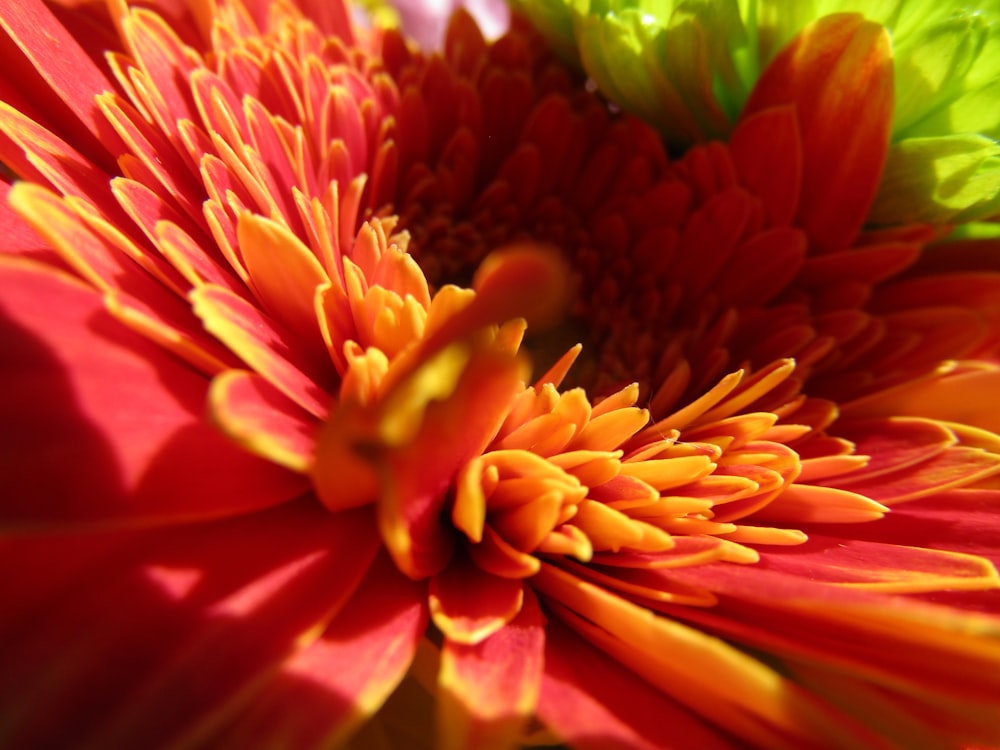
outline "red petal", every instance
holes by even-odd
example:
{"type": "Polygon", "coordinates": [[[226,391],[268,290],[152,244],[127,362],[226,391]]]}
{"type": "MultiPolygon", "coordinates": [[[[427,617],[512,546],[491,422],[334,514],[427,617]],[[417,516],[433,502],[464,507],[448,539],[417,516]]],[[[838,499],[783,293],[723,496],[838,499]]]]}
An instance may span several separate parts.
{"type": "MultiPolygon", "coordinates": [[[[455,390],[445,400],[429,402],[419,427],[419,433],[413,441],[390,453],[383,468],[388,486],[383,488],[378,508],[379,524],[387,547],[402,571],[415,578],[427,577],[441,571],[448,561],[454,541],[453,533],[442,524],[441,515],[452,479],[463,464],[482,451],[497,432],[507,412],[510,400],[522,385],[523,375],[520,360],[495,351],[473,352],[472,358],[465,366],[455,390]]],[[[398,397],[395,402],[406,408],[413,407],[398,397]]],[[[405,396],[406,380],[399,384],[399,391],[405,396]]],[[[390,411],[393,403],[391,394],[387,401],[390,411]]],[[[319,462],[323,461],[321,440],[319,462]]]]}
{"type": "Polygon", "coordinates": [[[743,118],[773,107],[794,104],[802,136],[803,160],[803,188],[797,223],[804,228],[819,249],[828,251],[848,247],[858,235],[875,195],[887,154],[894,103],[894,90],[891,45],[887,31],[879,24],[865,20],[861,14],[830,14],[809,25],[772,60],[758,81],[744,109],[743,118]]]}
{"type": "Polygon", "coordinates": [[[539,717],[565,744],[581,750],[606,750],[610,748],[627,748],[631,750],[661,750],[665,748],[698,748],[704,750],[731,748],[731,744],[701,724],[691,712],[679,706],[617,662],[593,647],[558,621],[550,621],[546,627],[545,668],[537,712],[539,717]]]}
{"type": "Polygon", "coordinates": [[[792,655],[837,666],[858,678],[872,680],[895,689],[902,684],[925,692],[995,702],[1000,694],[1000,646],[995,639],[1000,626],[995,619],[976,618],[967,613],[929,606],[913,598],[883,595],[815,582],[807,578],[783,574],[760,566],[748,567],[722,564],[680,569],[673,573],[679,579],[711,589],[719,595],[720,603],[711,609],[658,607],[665,612],[702,625],[728,638],[786,657],[792,655]]]}
{"type": "Polygon", "coordinates": [[[59,256],[30,226],[23,218],[13,211],[9,203],[10,185],[0,180],[0,237],[4,238],[3,253],[13,255],[17,255],[34,259],[63,271],[69,271],[69,268],[59,256]]]}
{"type": "Polygon", "coordinates": [[[198,181],[192,164],[186,162],[158,128],[144,118],[135,107],[120,97],[106,95],[97,99],[104,116],[114,128],[127,147],[128,170],[123,156],[122,162],[123,171],[155,193],[160,200],[170,200],[182,210],[187,219],[203,229],[207,229],[201,206],[205,191],[203,185],[198,181]]]}
{"type": "Polygon", "coordinates": [[[357,726],[375,712],[400,682],[413,660],[419,640],[427,625],[426,588],[402,576],[383,553],[375,562],[356,592],[321,638],[288,660],[266,689],[240,716],[223,738],[212,742],[214,748],[291,747],[300,750],[338,747],[357,726]]]}
{"type": "Polygon", "coordinates": [[[438,725],[442,747],[451,749],[498,750],[514,746],[536,706],[542,677],[545,640],[544,619],[534,595],[528,590],[519,615],[503,628],[476,645],[465,645],[446,640],[442,651],[438,687],[440,691],[438,725]]]}
{"type": "Polygon", "coordinates": [[[784,227],[791,223],[798,209],[802,180],[802,144],[795,107],[783,106],[764,110],[744,118],[730,136],[729,151],[741,183],[763,201],[769,226],[784,227]]]}
{"type": "Polygon", "coordinates": [[[324,366],[316,363],[311,351],[303,351],[301,347],[294,348],[290,342],[297,342],[297,337],[243,298],[220,287],[206,285],[192,291],[190,295],[194,311],[204,322],[206,328],[254,370],[305,410],[321,418],[326,418],[332,398],[319,384],[333,379],[323,372],[324,366]]]}
{"type": "MultiPolygon", "coordinates": [[[[676,701],[742,737],[749,744],[764,747],[801,747],[811,737],[830,736],[830,745],[858,742],[861,729],[824,710],[799,688],[775,672],[769,665],[704,632],[689,627],[672,618],[660,617],[650,610],[669,607],[644,600],[639,605],[545,563],[532,581],[534,588],[545,595],[547,604],[578,633],[676,701]]],[[[685,574],[696,587],[711,588],[682,568],[676,572],[685,574]]],[[[696,566],[690,570],[718,569],[720,565],[696,566]]],[[[696,607],[681,607],[680,611],[701,610],[696,607]]]]}
{"type": "Polygon", "coordinates": [[[459,557],[452,560],[450,565],[442,572],[431,578],[429,590],[430,609],[436,625],[449,640],[459,643],[475,644],[503,628],[521,611],[524,600],[524,588],[521,579],[502,578],[483,571],[470,562],[459,557]]]}
{"type": "Polygon", "coordinates": [[[2,743],[10,747],[152,747],[202,744],[209,733],[253,695],[260,680],[315,634],[344,604],[368,568],[378,547],[370,511],[330,515],[310,501],[238,519],[129,534],[47,537],[8,542],[0,555],[5,615],[0,695],[7,713],[2,743]],[[60,576],[48,573],[53,565],[60,569],[60,576]]]}
{"type": "Polygon", "coordinates": [[[105,311],[100,297],[74,280],[28,261],[6,260],[0,266],[3,318],[0,339],[0,410],[4,427],[0,432],[0,483],[5,488],[4,523],[30,527],[42,524],[136,522],[212,517],[273,505],[303,492],[307,485],[300,477],[260,460],[235,447],[203,419],[208,381],[152,344],[120,325],[105,311]]]}
{"type": "Polygon", "coordinates": [[[348,6],[343,0],[297,0],[297,4],[303,9],[303,14],[318,26],[325,34],[339,38],[348,46],[352,46],[356,43],[353,31],[352,16],[348,6]]]}
{"type": "Polygon", "coordinates": [[[133,58],[148,77],[148,92],[153,109],[151,113],[165,131],[173,135],[178,120],[184,119],[197,121],[197,111],[187,81],[191,72],[199,66],[191,59],[195,51],[185,47],[170,25],[161,17],[146,9],[135,8],[121,20],[122,36],[133,58]]]}
{"type": "Polygon", "coordinates": [[[871,463],[859,471],[830,480],[828,484],[862,494],[888,506],[926,496],[948,489],[967,485],[1000,472],[1000,455],[974,447],[959,445],[954,433],[945,425],[929,420],[899,417],[893,418],[853,421],[838,422],[837,431],[857,444],[856,453],[873,456],[871,463]]]}
{"type": "Polygon", "coordinates": [[[294,471],[305,472],[311,463],[315,452],[319,423],[261,376],[245,371],[227,371],[213,381],[210,392],[210,406],[213,418],[228,436],[248,450],[294,471]]]}
{"type": "MultiPolygon", "coordinates": [[[[846,538],[879,542],[889,541],[893,543],[936,550],[945,550],[984,557],[1000,568],[1000,491],[985,489],[959,489],[936,493],[931,497],[893,508],[892,512],[876,524],[866,524],[838,527],[837,531],[846,538]]],[[[996,591],[980,592],[936,592],[924,598],[963,609],[984,611],[1000,616],[1000,598],[996,591]]]]}
{"type": "MultiPolygon", "coordinates": [[[[0,25],[21,53],[4,50],[5,78],[17,82],[27,98],[44,112],[50,125],[58,127],[60,134],[87,154],[89,158],[97,160],[105,171],[114,172],[114,160],[121,148],[120,141],[100,114],[94,102],[94,97],[101,92],[114,89],[113,85],[67,30],[40,0],[21,0],[13,4],[4,4],[0,13],[0,25]]],[[[5,39],[0,49],[8,47],[5,39]]]]}
{"type": "MultiPolygon", "coordinates": [[[[18,182],[11,190],[9,199],[12,206],[39,235],[44,237],[67,265],[98,289],[123,292],[142,307],[155,313],[168,310],[173,314],[159,317],[175,317],[178,304],[186,286],[180,275],[157,255],[129,244],[128,240],[120,237],[118,242],[102,236],[82,219],[82,215],[89,215],[101,221],[114,223],[113,216],[102,215],[90,209],[84,211],[80,204],[64,198],[30,182],[18,182]]],[[[184,313],[190,316],[184,304],[184,313]]]]}
{"type": "Polygon", "coordinates": [[[801,270],[807,252],[808,240],[801,230],[790,228],[778,228],[758,233],[737,248],[716,281],[712,285],[712,294],[736,308],[763,305],[785,289],[801,270]]]}
{"type": "Polygon", "coordinates": [[[110,215],[119,216],[119,212],[107,189],[108,173],[98,167],[74,147],[5,102],[0,102],[0,155],[4,164],[20,178],[50,186],[61,193],[81,197],[92,203],[96,203],[110,215]]]}
{"type": "Polygon", "coordinates": [[[922,593],[940,590],[987,590],[1000,588],[1000,579],[989,561],[972,555],[928,549],[896,543],[865,542],[842,536],[828,537],[810,532],[808,541],[795,547],[794,552],[768,552],[761,556],[760,567],[806,578],[815,582],[830,583],[868,590],[898,593],[922,593]]]}

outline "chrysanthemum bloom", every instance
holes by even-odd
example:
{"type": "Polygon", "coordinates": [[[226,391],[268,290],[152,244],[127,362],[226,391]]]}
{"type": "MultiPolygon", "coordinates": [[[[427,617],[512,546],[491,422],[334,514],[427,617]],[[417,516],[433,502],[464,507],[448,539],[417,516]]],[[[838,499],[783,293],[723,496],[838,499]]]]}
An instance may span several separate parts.
{"type": "Polygon", "coordinates": [[[786,3],[761,1],[711,0],[695,3],[666,2],[539,0],[514,0],[513,4],[539,27],[566,59],[576,60],[610,99],[657,126],[670,146],[681,148],[713,138],[729,137],[762,71],[795,34],[820,35],[814,20],[841,12],[862,12],[872,21],[886,25],[893,33],[896,104],[892,127],[892,145],[877,199],[871,207],[870,220],[880,224],[926,221],[938,223],[964,221],[1000,214],[1000,115],[995,103],[1000,92],[1000,10],[994,2],[970,4],[933,0],[898,0],[881,4],[846,0],[786,3]]]}
{"type": "Polygon", "coordinates": [[[456,16],[441,57],[409,49],[397,32],[360,33],[340,3],[290,2],[47,7],[36,1],[5,9],[1,161],[23,181],[4,187],[2,282],[2,600],[1,736],[6,747],[506,747],[524,741],[591,747],[941,747],[996,743],[1000,687],[997,586],[1000,437],[996,258],[974,246],[926,249],[939,231],[925,225],[862,232],[888,150],[893,71],[885,30],[856,16],[835,17],[818,35],[797,36],[762,75],[731,137],[668,160],[655,130],[612,112],[521,26],[489,46],[466,15],[456,16]]]}

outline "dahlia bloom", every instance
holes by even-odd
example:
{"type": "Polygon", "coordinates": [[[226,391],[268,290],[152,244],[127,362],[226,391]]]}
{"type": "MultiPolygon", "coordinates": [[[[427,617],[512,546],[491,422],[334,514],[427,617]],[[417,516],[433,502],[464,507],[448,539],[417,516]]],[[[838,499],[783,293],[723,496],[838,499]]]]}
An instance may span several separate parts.
{"type": "Polygon", "coordinates": [[[566,59],[577,62],[611,100],[655,125],[675,150],[714,138],[729,137],[763,71],[796,34],[821,36],[815,21],[836,13],[859,12],[892,31],[896,99],[892,124],[892,144],[877,199],[869,210],[872,223],[963,222],[1000,214],[1000,116],[994,104],[1000,92],[1000,12],[995,3],[968,4],[930,0],[898,0],[881,4],[842,0],[784,3],[750,0],[711,0],[695,3],[625,1],[512,0],[515,7],[535,24],[566,59]]]}
{"type": "Polygon", "coordinates": [[[583,748],[957,747],[1000,743],[1000,576],[999,260],[991,243],[933,244],[946,230],[928,223],[865,229],[889,151],[895,73],[885,28],[854,14],[821,19],[821,34],[795,35],[763,71],[726,142],[710,141],[671,159],[652,127],[612,110],[522,22],[490,44],[465,12],[454,16],[441,54],[422,52],[396,30],[358,27],[347,5],[326,0],[47,4],[32,0],[0,9],[7,69],[0,93],[0,160],[15,178],[2,184],[0,474],[2,479],[0,737],[7,747],[498,747],[560,743],[583,748]],[[853,50],[831,69],[831,50],[853,50]]]}

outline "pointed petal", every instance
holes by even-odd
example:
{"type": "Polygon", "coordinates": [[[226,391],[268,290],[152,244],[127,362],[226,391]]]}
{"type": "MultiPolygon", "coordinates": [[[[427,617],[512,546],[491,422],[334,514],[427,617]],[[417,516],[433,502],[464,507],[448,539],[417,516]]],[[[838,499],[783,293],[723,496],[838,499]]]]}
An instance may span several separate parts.
{"type": "Polygon", "coordinates": [[[219,516],[272,505],[300,494],[308,486],[300,477],[253,457],[233,445],[202,418],[208,385],[205,379],[157,347],[123,327],[105,311],[100,296],[73,279],[27,261],[5,259],[0,266],[3,319],[0,402],[4,427],[0,432],[0,471],[5,489],[4,523],[23,527],[77,523],[140,523],[219,516]]]}
{"type": "Polygon", "coordinates": [[[954,431],[946,424],[931,420],[900,417],[890,417],[885,419],[845,420],[837,425],[839,434],[856,444],[856,453],[873,457],[871,462],[860,470],[828,480],[829,484],[858,493],[890,506],[927,496],[952,488],[970,485],[981,479],[1000,473],[1000,454],[972,445],[961,445],[954,431]]]}
{"type": "Polygon", "coordinates": [[[879,24],[865,20],[861,14],[830,14],[809,25],[775,57],[760,77],[744,109],[743,119],[774,106],[794,105],[802,135],[803,161],[803,187],[797,222],[822,251],[845,248],[856,238],[874,199],[888,151],[894,101],[891,45],[887,31],[879,24]]]}
{"type": "Polygon", "coordinates": [[[499,631],[475,645],[465,645],[446,640],[442,651],[438,685],[440,691],[438,725],[442,750],[503,750],[515,745],[536,705],[542,676],[545,638],[544,618],[533,594],[527,589],[520,614],[499,631]]]}
{"type": "Polygon", "coordinates": [[[853,523],[880,520],[889,509],[874,500],[858,493],[833,487],[827,487],[804,484],[791,484],[766,506],[754,512],[753,521],[777,522],[781,524],[796,525],[803,523],[853,523]]]}
{"type": "Polygon", "coordinates": [[[4,746],[64,747],[68,736],[77,747],[138,747],[205,744],[211,733],[262,686],[260,680],[318,634],[355,589],[376,554],[377,540],[370,512],[329,515],[316,502],[308,501],[237,519],[133,533],[30,538],[7,542],[0,552],[7,633],[4,639],[0,691],[6,711],[4,746]],[[55,557],[64,574],[52,577],[47,559],[55,557]],[[28,580],[8,584],[14,577],[28,580]]]}
{"type": "Polygon", "coordinates": [[[287,660],[260,696],[250,703],[222,738],[213,741],[213,747],[237,750],[250,747],[293,747],[297,750],[318,750],[341,746],[345,739],[378,710],[400,682],[414,659],[418,643],[427,625],[425,586],[410,581],[396,570],[386,555],[381,554],[331,625],[317,640],[287,660]]]}

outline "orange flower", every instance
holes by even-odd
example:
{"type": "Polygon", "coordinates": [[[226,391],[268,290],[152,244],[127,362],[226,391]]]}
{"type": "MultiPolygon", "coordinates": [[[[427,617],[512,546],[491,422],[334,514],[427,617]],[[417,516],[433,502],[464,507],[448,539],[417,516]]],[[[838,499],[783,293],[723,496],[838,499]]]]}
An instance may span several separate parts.
{"type": "Polygon", "coordinates": [[[558,741],[581,747],[879,747],[997,743],[999,436],[997,403],[1000,277],[994,255],[975,245],[931,245],[945,230],[924,225],[863,230],[886,157],[893,81],[885,30],[854,15],[834,16],[781,52],[761,78],[729,142],[699,146],[673,162],[645,124],[613,113],[521,26],[489,45],[466,14],[454,17],[442,55],[423,55],[394,31],[362,32],[339,2],[47,6],[31,0],[1,13],[8,69],[0,111],[0,159],[20,180],[3,188],[2,460],[2,739],[9,746],[296,746],[502,747],[558,741]]]}

